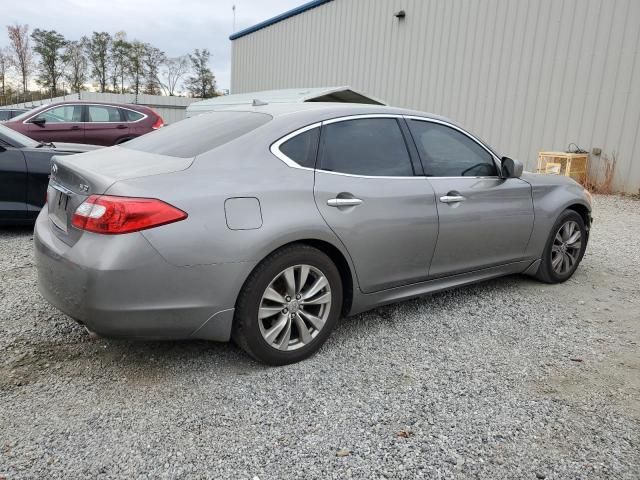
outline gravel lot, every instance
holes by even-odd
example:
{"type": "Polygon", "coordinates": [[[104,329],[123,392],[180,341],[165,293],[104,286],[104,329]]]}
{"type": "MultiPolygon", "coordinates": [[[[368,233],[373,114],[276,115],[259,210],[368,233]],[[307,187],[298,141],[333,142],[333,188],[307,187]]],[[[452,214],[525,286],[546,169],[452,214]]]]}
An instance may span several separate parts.
{"type": "Polygon", "coordinates": [[[603,478],[638,479],[640,468],[640,202],[619,197],[598,197],[595,201],[595,227],[585,259],[573,279],[560,286],[546,286],[524,277],[512,277],[383,308],[344,320],[318,355],[302,363],[282,368],[267,368],[253,362],[233,345],[198,342],[134,342],[90,339],[82,328],[44,302],[37,292],[30,229],[0,229],[0,471],[9,478],[244,478],[248,479],[311,478],[603,478]]]}

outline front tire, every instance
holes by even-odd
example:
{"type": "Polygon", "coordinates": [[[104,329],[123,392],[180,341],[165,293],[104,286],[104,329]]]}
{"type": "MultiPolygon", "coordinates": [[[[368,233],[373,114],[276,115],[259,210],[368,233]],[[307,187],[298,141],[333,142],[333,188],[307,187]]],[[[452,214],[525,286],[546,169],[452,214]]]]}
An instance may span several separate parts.
{"type": "Polygon", "coordinates": [[[232,335],[234,340],[240,347],[257,360],[270,365],[283,365],[297,362],[309,357],[319,349],[329,336],[339,317],[342,309],[343,291],[340,273],[330,258],[321,251],[308,245],[296,244],[281,249],[273,253],[260,263],[245,282],[237,301],[232,335]]]}
{"type": "Polygon", "coordinates": [[[572,210],[564,210],[556,221],[552,229],[544,251],[540,267],[536,276],[541,281],[552,284],[564,282],[573,275],[583,257],[588,240],[587,231],[583,218],[576,212],[572,210]]]}

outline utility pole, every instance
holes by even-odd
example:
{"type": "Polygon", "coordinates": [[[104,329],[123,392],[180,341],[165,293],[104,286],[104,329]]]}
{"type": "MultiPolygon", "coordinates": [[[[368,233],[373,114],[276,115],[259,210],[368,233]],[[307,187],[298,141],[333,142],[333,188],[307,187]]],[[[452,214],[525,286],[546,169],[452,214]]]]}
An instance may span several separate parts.
{"type": "Polygon", "coordinates": [[[236,4],[232,5],[233,18],[233,22],[232,33],[235,33],[236,29],[236,4]]]}

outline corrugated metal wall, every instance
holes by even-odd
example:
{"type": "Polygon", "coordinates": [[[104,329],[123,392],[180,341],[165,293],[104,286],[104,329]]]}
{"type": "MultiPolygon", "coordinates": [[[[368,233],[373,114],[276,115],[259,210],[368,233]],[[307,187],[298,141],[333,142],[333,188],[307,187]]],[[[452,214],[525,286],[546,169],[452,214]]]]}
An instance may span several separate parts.
{"type": "Polygon", "coordinates": [[[202,100],[197,98],[139,94],[137,97],[133,94],[99,93],[101,92],[80,92],[80,98],[78,98],[78,94],[56,97],[52,99],[44,99],[36,101],[29,101],[22,103],[7,106],[6,108],[13,107],[20,107],[31,108],[45,104],[70,100],[75,100],[109,102],[124,104],[129,103],[135,103],[153,108],[163,119],[167,124],[171,124],[186,118],[186,107],[193,102],[202,100]]]}
{"type": "MultiPolygon", "coordinates": [[[[534,169],[539,150],[565,150],[571,141],[585,149],[602,148],[604,154],[617,157],[614,188],[635,193],[640,189],[640,66],[640,0],[336,0],[233,41],[232,93],[280,88],[348,85],[395,105],[420,109],[448,116],[484,138],[501,152],[525,161],[528,169],[534,169]],[[405,9],[406,19],[398,20],[393,13],[405,9]]],[[[592,167],[603,160],[591,155],[592,167]]]]}

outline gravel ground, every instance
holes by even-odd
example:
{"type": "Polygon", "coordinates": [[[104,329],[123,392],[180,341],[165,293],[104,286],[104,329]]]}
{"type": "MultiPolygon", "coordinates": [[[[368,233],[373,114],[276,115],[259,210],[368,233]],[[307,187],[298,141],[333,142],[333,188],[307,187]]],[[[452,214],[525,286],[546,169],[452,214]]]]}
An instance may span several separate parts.
{"type": "Polygon", "coordinates": [[[37,294],[30,229],[0,229],[0,471],[9,478],[244,478],[249,479],[310,478],[582,478],[638,479],[640,470],[640,202],[613,196],[595,198],[595,226],[585,260],[571,281],[554,287],[516,276],[379,309],[343,321],[318,355],[300,364],[272,369],[254,363],[233,345],[202,342],[134,342],[90,339],[82,328],[50,306],[37,294]]]}

